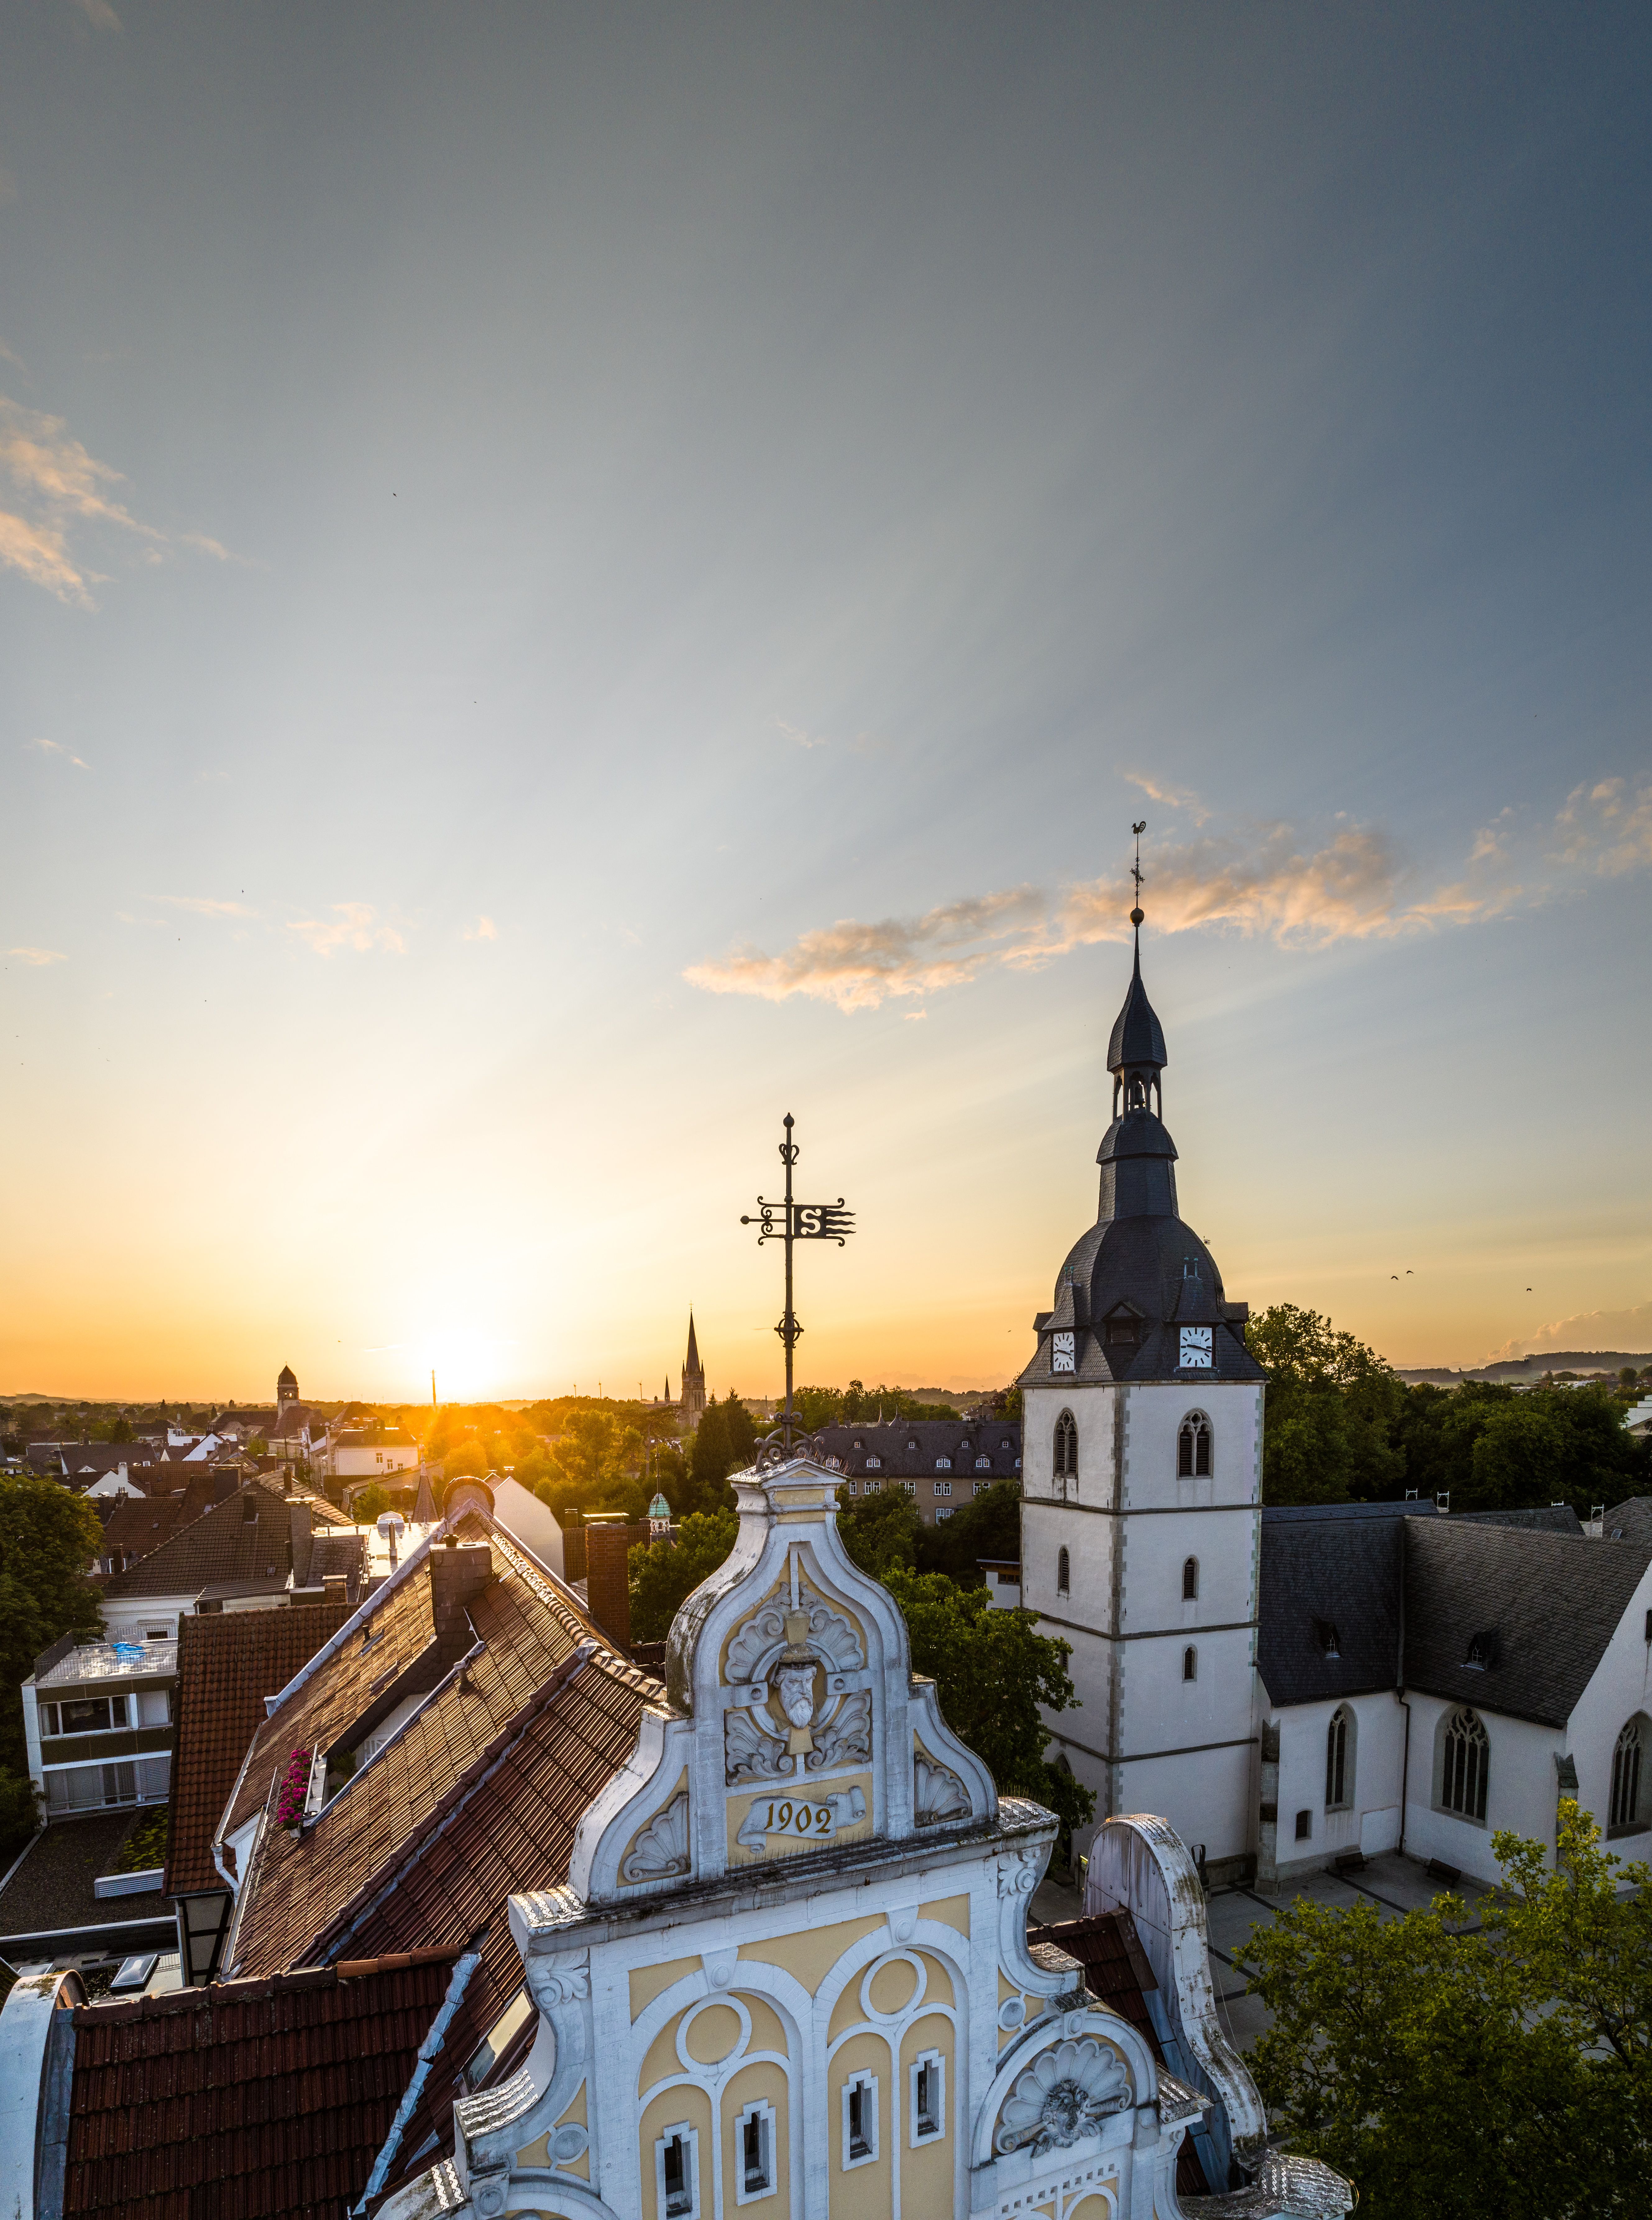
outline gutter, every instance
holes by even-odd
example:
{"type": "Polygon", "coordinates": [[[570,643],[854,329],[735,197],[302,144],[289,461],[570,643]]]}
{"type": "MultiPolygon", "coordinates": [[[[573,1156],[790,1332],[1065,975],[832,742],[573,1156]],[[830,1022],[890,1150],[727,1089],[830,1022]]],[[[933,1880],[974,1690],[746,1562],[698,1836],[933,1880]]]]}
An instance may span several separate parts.
{"type": "Polygon", "coordinates": [[[370,2201],[380,2193],[421,2096],[431,2067],[444,2045],[448,2028],[457,2013],[471,1977],[481,1961],[483,1947],[487,1940],[485,1933],[458,1960],[443,2002],[418,2051],[415,2069],[361,2195],[351,2210],[351,2220],[364,2214],[370,2201]]]}

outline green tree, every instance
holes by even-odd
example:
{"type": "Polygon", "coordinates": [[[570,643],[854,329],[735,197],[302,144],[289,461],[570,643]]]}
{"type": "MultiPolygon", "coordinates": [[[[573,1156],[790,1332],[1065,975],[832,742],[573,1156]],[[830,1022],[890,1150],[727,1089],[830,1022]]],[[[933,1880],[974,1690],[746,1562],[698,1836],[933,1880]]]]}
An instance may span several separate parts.
{"type": "Polygon", "coordinates": [[[489,1468],[482,1444],[473,1439],[458,1442],[442,1459],[444,1478],[448,1483],[462,1476],[485,1477],[489,1468]]]}
{"type": "Polygon", "coordinates": [[[358,1525],[373,1525],[379,1516],[392,1508],[392,1500],[388,1490],[380,1483],[374,1481],[355,1496],[352,1507],[353,1517],[358,1525]]]}
{"type": "Polygon", "coordinates": [[[1493,1838],[1506,1889],[1478,1907],[1482,1932],[1473,1932],[1462,1902],[1445,1896],[1426,1909],[1389,1918],[1373,1902],[1337,1911],[1299,1897],[1250,1937],[1251,1986],[1275,2016],[1251,2058],[1275,2131],[1355,2179],[1369,2220],[1480,2220],[1488,2213],[1523,2220],[1643,2214],[1649,2157],[1649,2040],[1652,2038],[1652,1942],[1645,1868],[1602,1855],[1594,1823],[1569,1801],[1562,1805],[1556,1870],[1547,1871],[1543,1847],[1504,1832],[1493,1838]]]}
{"type": "Polygon", "coordinates": [[[794,1406],[806,1431],[813,1433],[826,1426],[843,1422],[845,1392],[835,1389],[806,1387],[795,1389],[794,1406]]]}
{"type": "Polygon", "coordinates": [[[1283,1302],[1264,1310],[1247,1328],[1247,1345],[1267,1375],[1263,1450],[1263,1500],[1270,1504],[1300,1504],[1376,1499],[1398,1493],[1405,1476],[1405,1458],[1393,1437],[1405,1406],[1405,1387],[1381,1357],[1322,1314],[1283,1302]]]}
{"type": "Polygon", "coordinates": [[[689,1594],[723,1562],[733,1548],[739,1522],[732,1510],[691,1514],[683,1520],[673,1540],[633,1546],[628,1553],[632,1635],[639,1642],[664,1641],[676,1611],[689,1594]]]}
{"type": "Polygon", "coordinates": [[[756,1425],[738,1395],[732,1389],[723,1400],[710,1400],[695,1430],[689,1457],[691,1507],[705,1511],[732,1507],[732,1497],[726,1484],[728,1474],[749,1466],[756,1454],[756,1425]]]}
{"type": "Polygon", "coordinates": [[[850,1556],[864,1570],[882,1581],[892,1568],[915,1568],[925,1531],[913,1500],[900,1487],[891,1487],[838,1507],[838,1530],[850,1556]]]}
{"type": "Polygon", "coordinates": [[[921,1530],[918,1562],[923,1569],[944,1572],[962,1587],[984,1586],[981,1559],[1019,1560],[1021,1490],[1014,1481],[999,1481],[960,1506],[951,1519],[921,1530]]]}
{"type": "Polygon", "coordinates": [[[934,1679],[941,1712],[952,1730],[986,1762],[1001,1793],[1032,1797],[1057,1812],[1066,1833],[1093,1817],[1095,1799],[1067,1771],[1048,1762],[1043,1755],[1050,1735],[1040,1715],[1040,1706],[1057,1712],[1076,1706],[1077,1699],[1066,1668],[1071,1645],[1035,1632],[1035,1613],[993,1608],[985,1588],[963,1589],[941,1574],[918,1575],[895,1564],[882,1576],[908,1624],[913,1671],[934,1679]]]}
{"type": "Polygon", "coordinates": [[[101,1542],[102,1526],[90,1504],[50,1478],[27,1474],[0,1476],[0,1857],[18,1848],[35,1823],[35,1804],[28,1769],[20,1686],[33,1669],[34,1657],[65,1633],[96,1640],[102,1624],[98,1598],[86,1575],[101,1542]]]}

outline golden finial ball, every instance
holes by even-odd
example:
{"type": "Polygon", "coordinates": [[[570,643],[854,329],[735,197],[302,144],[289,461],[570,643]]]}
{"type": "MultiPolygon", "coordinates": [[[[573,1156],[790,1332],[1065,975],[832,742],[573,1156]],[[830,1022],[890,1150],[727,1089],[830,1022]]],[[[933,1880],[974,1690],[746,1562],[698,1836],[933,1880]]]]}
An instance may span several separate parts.
{"type": "Polygon", "coordinates": [[[1130,921],[1133,926],[1138,927],[1144,921],[1144,912],[1138,906],[1130,912],[1130,921]]]}

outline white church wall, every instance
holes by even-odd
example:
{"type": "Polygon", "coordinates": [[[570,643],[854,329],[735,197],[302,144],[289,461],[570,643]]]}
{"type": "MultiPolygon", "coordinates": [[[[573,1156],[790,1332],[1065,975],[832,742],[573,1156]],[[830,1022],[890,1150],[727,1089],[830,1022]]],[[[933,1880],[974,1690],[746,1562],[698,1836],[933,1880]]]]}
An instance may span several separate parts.
{"type": "Polygon", "coordinates": [[[1190,1380],[1132,1385],[1126,1391],[1125,1425],[1125,1500],[1130,1506],[1198,1511],[1204,1482],[1178,1478],[1178,1437],[1184,1418],[1195,1412],[1204,1414],[1210,1425],[1211,1447],[1208,1502],[1255,1504],[1260,1500],[1261,1384],[1243,1381],[1201,1383],[1190,1380]]]}
{"type": "Polygon", "coordinates": [[[1579,1801],[1592,1812],[1605,1833],[1608,1828],[1613,1750],[1621,1730],[1632,1718],[1644,1717],[1643,1776],[1638,1818],[1639,1841],[1631,1834],[1612,1837],[1615,1854],[1635,1857],[1647,1855],[1646,1834],[1652,1818],[1652,1641],[1649,1641],[1649,1612],[1652,1612],[1652,1568],[1649,1567],[1569,1720],[1567,1743],[1576,1767],[1579,1801]]]}
{"type": "Polygon", "coordinates": [[[1368,1856],[1397,1847],[1400,1828],[1406,1713],[1389,1690],[1285,1707],[1269,1715],[1280,1733],[1276,1871],[1281,1883],[1326,1867],[1342,1852],[1362,1851],[1368,1856]],[[1353,1722],[1344,1759],[1343,1805],[1334,1809],[1327,1805],[1327,1739],[1331,1721],[1338,1710],[1346,1710],[1353,1722]],[[1307,1813],[1310,1832],[1306,1838],[1298,1836],[1299,1814],[1307,1813]]]}
{"type": "Polygon", "coordinates": [[[1504,1828],[1544,1844],[1552,1864],[1558,1780],[1555,1758],[1568,1748],[1565,1731],[1474,1708],[1488,1735],[1487,1813],[1483,1823],[1438,1808],[1442,1724],[1461,1707],[1456,1702],[1409,1691],[1412,1723],[1405,1849],[1419,1861],[1438,1859],[1470,1878],[1490,1884],[1499,1878],[1491,1837],[1504,1828]]]}
{"type": "Polygon", "coordinates": [[[1187,1631],[1191,1639],[1202,1629],[1250,1623],[1256,1618],[1256,1569],[1250,1544],[1255,1515],[1247,1506],[1183,1515],[1144,1512],[1124,1520],[1125,1561],[1123,1627],[1127,1632],[1187,1631]],[[1190,1556],[1194,1562],[1196,1596],[1191,1602],[1184,1600],[1184,1570],[1190,1556]]]}
{"type": "Polygon", "coordinates": [[[1124,1814],[1159,1814],[1195,1854],[1201,1849],[1211,1863],[1244,1855],[1250,1837],[1255,1749],[1250,1742],[1181,1755],[1136,1761],[1121,1768],[1119,1802],[1124,1814]]]}

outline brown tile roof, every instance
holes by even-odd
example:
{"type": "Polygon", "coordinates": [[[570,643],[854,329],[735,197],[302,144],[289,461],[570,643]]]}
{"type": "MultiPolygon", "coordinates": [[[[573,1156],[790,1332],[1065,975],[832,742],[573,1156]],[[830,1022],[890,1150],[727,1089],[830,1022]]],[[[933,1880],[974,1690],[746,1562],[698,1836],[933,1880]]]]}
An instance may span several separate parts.
{"type": "MultiPolygon", "coordinates": [[[[470,1620],[484,1648],[460,1678],[449,1680],[301,1836],[280,1836],[271,1828],[243,1893],[234,1945],[236,1964],[246,1973],[270,1973],[296,1963],[372,1877],[399,1855],[413,1833],[583,1643],[595,1636],[500,1537],[494,1537],[494,1577],[469,1606],[470,1620]]],[[[363,1656],[360,1635],[352,1634],[340,1655],[270,1722],[255,1747],[230,1824],[231,1831],[266,1800],[297,1749],[330,1746],[364,1712],[392,1668],[420,1655],[433,1640],[427,1560],[369,1621],[389,1620],[384,1637],[363,1656]]]]}
{"type": "Polygon", "coordinates": [[[198,1518],[213,1501],[209,1475],[203,1475],[187,1491],[116,1500],[103,1525],[101,1556],[110,1556],[118,1551],[127,1557],[140,1558],[159,1548],[182,1523],[198,1518]]]}
{"type": "Polygon", "coordinates": [[[209,1585],[234,1582],[261,1583],[270,1577],[267,1568],[284,1574],[290,1567],[290,1517],[286,1499],[256,1480],[181,1526],[136,1564],[109,1580],[103,1591],[109,1600],[172,1594],[194,1595],[209,1585]]]}
{"type": "Polygon", "coordinates": [[[167,1895],[223,1888],[212,1857],[212,1839],[250,1743],[265,1717],[264,1698],[278,1693],[347,1618],[352,1606],[343,1599],[288,1607],[183,1618],[179,1625],[176,1743],[171,1774],[170,1844],[163,1889],[167,1895]]]}
{"type": "Polygon", "coordinates": [[[376,1693],[426,1649],[434,1637],[428,1578],[422,1566],[374,1604],[369,1618],[275,1715],[256,1728],[245,1771],[222,1826],[225,1835],[233,1834],[264,1806],[273,1780],[284,1773],[295,1749],[332,1746],[376,1693]]]}
{"type": "Polygon", "coordinates": [[[365,2186],[452,1976],[446,1954],[431,1962],[380,1966],[346,1979],[333,1969],[197,1988],[127,2003],[78,2007],[64,2208],[65,2220],[341,2220],[365,2186]]]}

